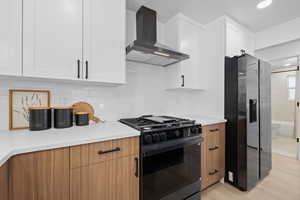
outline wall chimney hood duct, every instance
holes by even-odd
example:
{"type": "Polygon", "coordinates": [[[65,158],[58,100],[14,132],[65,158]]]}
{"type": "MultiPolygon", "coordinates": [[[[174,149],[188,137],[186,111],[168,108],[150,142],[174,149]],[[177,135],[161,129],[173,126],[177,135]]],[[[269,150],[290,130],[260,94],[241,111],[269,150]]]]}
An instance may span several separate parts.
{"type": "Polygon", "coordinates": [[[129,45],[127,46],[126,51],[127,57],[126,55],[126,60],[129,61],[142,63],[161,66],[165,67],[179,62],[183,60],[189,59],[189,55],[172,50],[171,48],[157,43],[157,16],[156,11],[143,6],[136,12],[136,31],[137,39],[129,45]]]}

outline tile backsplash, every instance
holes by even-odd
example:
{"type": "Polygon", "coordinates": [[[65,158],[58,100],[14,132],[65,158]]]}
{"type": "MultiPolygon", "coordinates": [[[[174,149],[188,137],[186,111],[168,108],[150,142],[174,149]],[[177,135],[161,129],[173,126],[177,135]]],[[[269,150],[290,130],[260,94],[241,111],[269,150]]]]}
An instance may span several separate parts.
{"type": "Polygon", "coordinates": [[[164,114],[169,113],[186,115],[187,114],[216,115],[215,116],[222,114],[223,111],[216,110],[216,106],[208,105],[204,105],[207,100],[206,92],[165,91],[165,78],[167,78],[164,68],[137,64],[130,63],[127,67],[127,84],[119,87],[92,86],[76,84],[51,82],[47,81],[23,80],[0,78],[0,122],[0,130],[8,130],[8,89],[45,89],[51,91],[51,106],[69,106],[78,101],[85,101],[90,103],[94,106],[97,116],[108,121],[112,121],[127,117],[134,117],[146,114],[164,114]],[[213,108],[210,111],[209,107],[213,108]]]}

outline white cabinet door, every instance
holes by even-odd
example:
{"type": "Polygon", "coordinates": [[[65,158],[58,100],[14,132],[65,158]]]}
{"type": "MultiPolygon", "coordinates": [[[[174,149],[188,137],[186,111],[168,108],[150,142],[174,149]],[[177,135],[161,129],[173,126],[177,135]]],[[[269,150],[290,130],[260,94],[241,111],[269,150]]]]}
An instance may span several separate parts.
{"type": "Polygon", "coordinates": [[[201,75],[200,71],[202,66],[203,59],[201,59],[202,54],[201,49],[203,47],[201,42],[202,32],[201,28],[196,25],[192,24],[187,21],[183,20],[181,21],[180,34],[180,42],[179,40],[180,51],[185,53],[189,55],[191,57],[190,58],[181,62],[182,73],[184,81],[184,87],[190,89],[200,89],[200,85],[201,75]]]}
{"type": "Polygon", "coordinates": [[[1,0],[0,3],[0,62],[0,74],[5,75],[21,75],[22,73],[21,53],[22,51],[21,46],[22,30],[21,32],[22,22],[22,1],[18,0],[1,0]]]}
{"type": "Polygon", "coordinates": [[[178,89],[197,90],[201,90],[203,86],[201,83],[201,71],[205,66],[202,65],[203,59],[203,50],[204,48],[201,41],[204,32],[203,28],[181,15],[178,15],[177,17],[167,23],[165,29],[165,38],[166,44],[172,48],[189,55],[190,58],[179,63],[171,66],[166,67],[167,79],[167,89],[178,89]]]}
{"type": "Polygon", "coordinates": [[[82,35],[83,29],[82,25],[83,13],[82,0],[24,0],[23,37],[23,72],[24,76],[64,79],[77,79],[78,73],[78,60],[82,60],[82,35]]]}
{"type": "Polygon", "coordinates": [[[91,81],[110,83],[125,83],[125,32],[126,10],[126,1],[122,0],[85,0],[84,3],[84,66],[84,78],[91,81]],[[86,65],[86,64],[88,64],[88,69],[86,65]]]}
{"type": "Polygon", "coordinates": [[[226,55],[231,57],[234,56],[241,55],[241,50],[245,50],[247,54],[254,55],[255,47],[255,39],[253,34],[249,33],[249,31],[244,30],[240,27],[239,27],[227,22],[226,25],[226,55]]]}

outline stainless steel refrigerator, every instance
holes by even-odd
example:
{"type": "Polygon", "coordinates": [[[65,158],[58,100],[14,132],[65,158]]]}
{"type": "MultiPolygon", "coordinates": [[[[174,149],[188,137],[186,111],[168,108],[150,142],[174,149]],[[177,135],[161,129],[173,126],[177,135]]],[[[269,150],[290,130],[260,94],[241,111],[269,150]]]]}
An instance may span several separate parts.
{"type": "Polygon", "coordinates": [[[268,63],[246,54],[230,58],[228,57],[225,58],[225,117],[228,121],[226,127],[226,160],[225,181],[229,183],[243,191],[251,190],[259,181],[268,175],[272,167],[271,148],[271,67],[268,63]]]}

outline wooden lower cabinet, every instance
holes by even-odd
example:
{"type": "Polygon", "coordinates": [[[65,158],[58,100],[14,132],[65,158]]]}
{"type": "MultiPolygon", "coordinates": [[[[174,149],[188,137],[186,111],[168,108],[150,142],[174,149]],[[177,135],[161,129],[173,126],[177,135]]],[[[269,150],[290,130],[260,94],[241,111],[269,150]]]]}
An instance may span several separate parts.
{"type": "Polygon", "coordinates": [[[71,183],[70,187],[71,195],[71,200],[139,200],[139,139],[137,136],[132,138],[110,141],[99,143],[74,147],[71,147],[71,183]]]}
{"type": "Polygon", "coordinates": [[[201,189],[203,190],[212,185],[218,182],[224,178],[225,170],[225,124],[224,123],[215,125],[207,126],[203,126],[203,133],[204,141],[201,146],[201,170],[202,182],[201,189]]]}
{"type": "Polygon", "coordinates": [[[12,200],[68,200],[70,195],[69,187],[70,183],[70,179],[69,175],[70,171],[69,148],[63,148],[54,150],[38,152],[20,155],[13,157],[9,162],[9,199],[12,200]]]}
{"type": "Polygon", "coordinates": [[[139,200],[139,137],[132,137],[123,139],[107,141],[103,142],[45,151],[31,153],[14,156],[5,164],[0,167],[0,200],[139,200]]]}
{"type": "Polygon", "coordinates": [[[8,164],[7,163],[3,164],[0,168],[0,200],[8,200],[8,187],[9,189],[8,184],[9,186],[8,179],[8,164]]]}
{"type": "Polygon", "coordinates": [[[135,175],[136,171],[136,160],[138,157],[138,155],[135,156],[124,157],[118,159],[105,161],[100,163],[87,166],[71,170],[71,200],[97,200],[101,199],[106,200],[139,200],[139,178],[135,175]]]}

